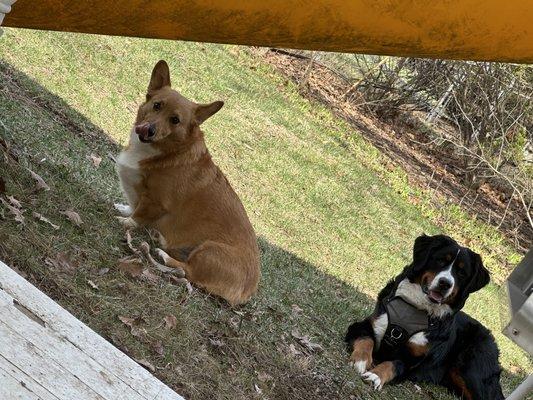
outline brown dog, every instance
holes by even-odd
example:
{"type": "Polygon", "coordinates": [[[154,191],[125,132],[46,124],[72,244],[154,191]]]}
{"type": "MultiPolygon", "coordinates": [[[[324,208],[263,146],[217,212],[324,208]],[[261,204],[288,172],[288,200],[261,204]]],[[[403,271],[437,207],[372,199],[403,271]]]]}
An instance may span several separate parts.
{"type": "Polygon", "coordinates": [[[260,275],[258,246],[255,234],[242,203],[219,168],[214,164],[205,144],[203,133],[199,126],[222,107],[223,102],[219,101],[209,104],[197,104],[187,99],[171,88],[169,68],[165,61],[160,61],[154,66],[145,101],[139,108],[136,121],[131,133],[129,145],[122,151],[117,160],[117,171],[129,206],[115,205],[124,217],[118,217],[126,228],[145,226],[155,228],[162,235],[162,246],[166,251],[156,249],[167,266],[183,270],[186,278],[198,286],[225,299],[231,304],[245,303],[256,291],[260,275]]]}

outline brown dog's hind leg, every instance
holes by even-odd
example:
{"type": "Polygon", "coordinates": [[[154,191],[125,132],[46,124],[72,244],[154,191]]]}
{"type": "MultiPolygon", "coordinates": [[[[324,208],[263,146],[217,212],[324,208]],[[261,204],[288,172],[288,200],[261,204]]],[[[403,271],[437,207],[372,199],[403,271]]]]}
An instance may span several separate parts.
{"type": "Polygon", "coordinates": [[[168,255],[165,251],[159,248],[156,248],[155,251],[158,256],[162,259],[165,265],[166,266],[175,270],[177,275],[184,276],[186,275],[186,263],[177,260],[168,255]]]}
{"type": "Polygon", "coordinates": [[[232,305],[245,303],[256,290],[259,278],[259,260],[255,259],[253,253],[246,254],[246,250],[236,248],[227,244],[210,241],[206,241],[194,249],[190,254],[186,263],[180,263],[185,271],[186,277],[189,281],[203,288],[213,294],[222,297],[232,305]]]}

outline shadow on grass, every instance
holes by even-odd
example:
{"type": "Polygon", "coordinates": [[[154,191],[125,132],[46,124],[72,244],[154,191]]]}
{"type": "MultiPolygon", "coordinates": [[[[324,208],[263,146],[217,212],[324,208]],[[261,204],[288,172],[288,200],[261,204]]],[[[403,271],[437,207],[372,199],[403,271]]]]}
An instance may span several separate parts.
{"type": "MultiPolygon", "coordinates": [[[[157,376],[181,394],[191,399],[244,399],[265,397],[274,399],[347,398],[381,399],[450,398],[441,390],[428,386],[420,393],[409,383],[389,388],[385,392],[377,394],[366,388],[347,366],[342,337],[348,324],[355,319],[364,317],[373,309],[373,300],[353,287],[324,272],[320,268],[261,237],[259,241],[262,255],[262,279],[258,295],[247,305],[234,310],[198,290],[189,293],[184,287],[172,285],[163,278],[154,283],[127,277],[116,268],[117,260],[131,252],[123,242],[123,231],[115,221],[111,203],[121,198],[113,163],[106,153],[117,154],[119,147],[103,130],[27,76],[0,60],[0,137],[6,145],[0,159],[0,177],[5,181],[6,193],[18,199],[26,211],[24,224],[16,223],[4,208],[0,210],[0,258],[9,265],[16,267],[24,276],[99,333],[136,359],[145,359],[155,366],[157,376]],[[146,334],[134,337],[117,316],[139,317],[146,334]],[[27,168],[37,172],[51,187],[50,192],[37,191],[27,168]],[[69,222],[61,212],[69,209],[77,211],[84,223],[79,227],[69,222]],[[68,264],[55,269],[44,261],[57,259],[59,253],[67,256],[68,264]],[[38,212],[60,226],[58,230],[32,217],[32,212],[38,212]],[[166,329],[162,321],[168,314],[178,318],[175,330],[166,329]],[[97,168],[89,158],[95,154],[103,158],[97,168]],[[321,346],[314,352],[305,344],[306,340],[321,346]],[[97,291],[88,284],[89,279],[97,285],[97,291]]],[[[505,378],[514,384],[523,377],[506,374],[505,378]]],[[[140,233],[134,240],[147,239],[146,233],[140,233]]]]}

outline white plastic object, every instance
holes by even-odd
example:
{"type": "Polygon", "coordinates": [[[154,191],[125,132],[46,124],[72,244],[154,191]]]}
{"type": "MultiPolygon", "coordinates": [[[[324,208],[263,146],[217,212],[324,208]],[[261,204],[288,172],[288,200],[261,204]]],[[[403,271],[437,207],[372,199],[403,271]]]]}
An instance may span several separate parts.
{"type": "MultiPolygon", "coordinates": [[[[1,25],[4,19],[5,15],[6,14],[10,12],[12,7],[11,6],[18,0],[0,0],[0,25],[1,25]]],[[[0,37],[2,34],[2,30],[0,27],[0,37]]]]}

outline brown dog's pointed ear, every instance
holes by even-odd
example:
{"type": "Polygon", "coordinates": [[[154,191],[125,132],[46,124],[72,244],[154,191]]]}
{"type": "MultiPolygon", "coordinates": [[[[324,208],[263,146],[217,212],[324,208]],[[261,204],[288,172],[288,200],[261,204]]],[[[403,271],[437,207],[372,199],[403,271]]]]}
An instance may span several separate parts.
{"type": "Polygon", "coordinates": [[[170,77],[170,73],[168,65],[164,60],[160,60],[154,67],[151,76],[150,82],[147,91],[147,100],[152,97],[154,91],[158,90],[165,86],[171,86],[170,77]]]}
{"type": "Polygon", "coordinates": [[[194,119],[199,126],[206,120],[220,110],[225,103],[221,101],[216,101],[209,104],[198,104],[194,112],[194,119]]]}

